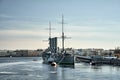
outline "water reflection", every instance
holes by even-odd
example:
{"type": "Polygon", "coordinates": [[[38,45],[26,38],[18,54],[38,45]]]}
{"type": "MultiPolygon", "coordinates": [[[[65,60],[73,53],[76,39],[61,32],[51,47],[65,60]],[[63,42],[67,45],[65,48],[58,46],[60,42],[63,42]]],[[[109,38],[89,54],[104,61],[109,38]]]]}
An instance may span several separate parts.
{"type": "Polygon", "coordinates": [[[60,67],[65,68],[73,68],[74,70],[75,66],[76,65],[59,65],[60,67]]]}
{"type": "Polygon", "coordinates": [[[50,65],[49,66],[49,78],[47,79],[52,80],[58,80],[57,74],[58,75],[57,69],[58,68],[50,65]]]}
{"type": "MultiPolygon", "coordinates": [[[[69,71],[71,73],[71,70],[76,68],[74,66],[68,65],[66,67],[65,65],[60,66],[59,64],[57,67],[55,67],[50,65],[46,65],[44,64],[44,67],[46,70],[47,71],[47,74],[46,75],[48,75],[48,78],[47,78],[48,80],[66,80],[67,78],[68,80],[71,79],[71,77],[72,75],[69,75],[69,71]],[[48,70],[48,71],[47,70],[48,70]]],[[[47,76],[46,77],[47,77],[47,76]]]]}

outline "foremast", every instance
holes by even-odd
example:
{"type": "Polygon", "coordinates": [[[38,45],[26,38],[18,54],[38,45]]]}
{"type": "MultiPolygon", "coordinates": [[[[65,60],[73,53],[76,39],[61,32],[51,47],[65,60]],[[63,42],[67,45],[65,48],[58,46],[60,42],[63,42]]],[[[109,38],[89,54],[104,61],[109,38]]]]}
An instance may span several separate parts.
{"type": "Polygon", "coordinates": [[[62,51],[64,51],[64,38],[65,40],[64,31],[64,16],[62,14],[62,51]]]}

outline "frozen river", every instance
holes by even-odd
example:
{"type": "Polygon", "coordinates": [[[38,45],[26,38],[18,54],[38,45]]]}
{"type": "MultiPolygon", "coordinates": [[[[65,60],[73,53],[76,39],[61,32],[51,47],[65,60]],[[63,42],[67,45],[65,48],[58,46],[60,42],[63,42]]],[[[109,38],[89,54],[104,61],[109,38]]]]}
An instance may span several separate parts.
{"type": "Polygon", "coordinates": [[[120,67],[118,66],[106,66],[108,65],[100,66],[92,66],[88,64],[84,63],[75,63],[75,67],[59,67],[61,66],[54,67],[42,63],[42,58],[40,57],[14,57],[10,58],[6,57],[1,57],[0,60],[0,80],[120,80],[120,67]]]}

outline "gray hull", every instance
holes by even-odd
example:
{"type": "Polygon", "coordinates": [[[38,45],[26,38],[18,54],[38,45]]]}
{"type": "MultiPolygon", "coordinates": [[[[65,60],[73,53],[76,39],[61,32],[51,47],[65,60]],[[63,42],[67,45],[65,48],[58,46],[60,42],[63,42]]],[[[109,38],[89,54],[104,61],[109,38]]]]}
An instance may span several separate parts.
{"type": "Polygon", "coordinates": [[[60,58],[63,60],[58,59],[56,62],[59,64],[64,65],[74,65],[74,56],[66,56],[64,57],[62,58],[64,59],[60,58]]]}
{"type": "MultiPolygon", "coordinates": [[[[58,56],[55,60],[56,63],[62,65],[74,65],[75,61],[74,63],[75,59],[74,61],[74,56],[58,56]]],[[[48,60],[46,56],[45,58],[44,56],[43,63],[48,64],[48,60]]]]}

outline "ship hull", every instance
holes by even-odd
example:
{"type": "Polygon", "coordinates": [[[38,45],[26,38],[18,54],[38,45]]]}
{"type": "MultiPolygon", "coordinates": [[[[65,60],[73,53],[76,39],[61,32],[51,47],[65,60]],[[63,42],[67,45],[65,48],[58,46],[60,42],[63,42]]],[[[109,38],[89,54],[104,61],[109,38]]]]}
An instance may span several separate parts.
{"type": "Polygon", "coordinates": [[[56,62],[61,65],[74,65],[74,56],[66,56],[64,57],[62,58],[64,59],[60,58],[63,60],[58,59],[56,62]]]}
{"type": "MultiPolygon", "coordinates": [[[[53,61],[60,65],[74,65],[75,61],[74,63],[75,59],[74,61],[74,56],[59,56],[53,61]]],[[[43,58],[43,63],[48,64],[49,64],[48,58],[46,57],[43,58]]]]}

